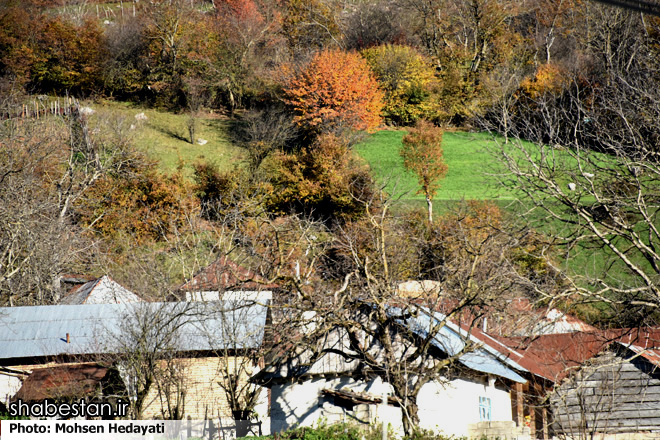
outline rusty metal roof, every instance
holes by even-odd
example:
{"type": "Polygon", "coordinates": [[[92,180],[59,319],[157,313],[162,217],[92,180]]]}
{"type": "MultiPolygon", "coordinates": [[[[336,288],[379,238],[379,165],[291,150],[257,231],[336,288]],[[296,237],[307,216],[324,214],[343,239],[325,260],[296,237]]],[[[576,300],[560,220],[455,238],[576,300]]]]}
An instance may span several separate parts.
{"type": "Polygon", "coordinates": [[[109,368],[93,363],[80,364],[37,369],[23,381],[22,386],[14,398],[28,402],[33,401],[41,401],[47,399],[54,399],[54,400],[86,397],[97,392],[100,384],[107,376],[109,368]]]}
{"type": "Polygon", "coordinates": [[[510,358],[534,374],[553,382],[558,382],[580,367],[586,361],[609,347],[612,343],[617,343],[636,352],[649,361],[660,366],[660,344],[660,328],[646,328],[644,329],[616,329],[600,331],[542,335],[533,337],[506,338],[497,336],[489,336],[508,348],[510,358]]]}
{"type": "Polygon", "coordinates": [[[277,287],[277,285],[269,283],[266,279],[252,271],[239,265],[233,261],[226,257],[221,257],[213,263],[201,270],[189,281],[180,286],[177,290],[187,292],[192,292],[238,290],[250,290],[254,291],[265,290],[269,290],[277,287]]]}
{"type": "Polygon", "coordinates": [[[268,304],[257,304],[253,302],[226,301],[188,303],[184,302],[152,303],[62,305],[0,308],[0,365],[14,365],[12,359],[108,353],[115,353],[125,349],[141,324],[145,327],[144,333],[153,339],[162,338],[166,332],[176,336],[168,349],[180,351],[197,351],[233,348],[238,349],[257,348],[262,342],[268,304]]]}

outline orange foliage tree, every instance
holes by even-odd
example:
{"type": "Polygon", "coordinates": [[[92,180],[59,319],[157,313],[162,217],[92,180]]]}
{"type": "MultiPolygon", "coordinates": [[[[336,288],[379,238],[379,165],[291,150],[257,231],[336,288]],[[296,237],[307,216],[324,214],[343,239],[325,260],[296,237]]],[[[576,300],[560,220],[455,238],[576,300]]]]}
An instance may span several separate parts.
{"type": "Polygon", "coordinates": [[[294,107],[296,114],[295,120],[299,125],[316,132],[344,129],[370,130],[376,128],[381,122],[381,111],[383,107],[383,94],[365,59],[356,53],[337,50],[325,50],[316,54],[310,63],[302,70],[294,74],[285,86],[285,102],[294,107]]]}
{"type": "Polygon", "coordinates": [[[404,167],[415,174],[421,187],[418,193],[424,192],[428,207],[428,220],[432,223],[432,199],[440,186],[439,181],[447,174],[448,166],[444,163],[442,144],[442,129],[424,120],[420,120],[416,125],[403,139],[403,143],[400,154],[404,161],[404,167]]]}

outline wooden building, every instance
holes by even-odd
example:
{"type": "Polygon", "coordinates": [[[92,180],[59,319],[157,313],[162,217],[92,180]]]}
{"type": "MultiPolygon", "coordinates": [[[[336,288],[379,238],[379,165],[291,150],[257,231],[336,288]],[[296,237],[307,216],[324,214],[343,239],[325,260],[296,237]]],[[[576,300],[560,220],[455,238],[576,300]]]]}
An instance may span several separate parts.
{"type": "Polygon", "coordinates": [[[587,362],[554,389],[549,399],[553,412],[553,431],[572,438],[590,438],[605,435],[627,438],[630,434],[655,433],[656,438],[660,436],[660,351],[641,346],[617,341],[612,343],[602,352],[587,362]]]}
{"type": "Polygon", "coordinates": [[[513,419],[520,425],[528,425],[537,439],[549,439],[554,437],[573,438],[636,438],[640,435],[650,435],[654,438],[660,437],[660,329],[617,329],[613,330],[545,335],[528,338],[507,338],[486,336],[481,339],[495,345],[508,347],[510,359],[524,367],[527,371],[520,374],[528,380],[523,384],[516,384],[512,394],[513,419]]]}

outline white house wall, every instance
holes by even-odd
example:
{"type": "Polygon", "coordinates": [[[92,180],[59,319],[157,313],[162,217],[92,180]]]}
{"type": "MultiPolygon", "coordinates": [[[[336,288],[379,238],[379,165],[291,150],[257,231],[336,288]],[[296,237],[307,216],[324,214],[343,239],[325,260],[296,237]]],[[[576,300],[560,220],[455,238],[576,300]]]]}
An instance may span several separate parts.
{"type": "Polygon", "coordinates": [[[0,400],[4,405],[8,404],[10,399],[16,394],[21,387],[22,383],[20,379],[14,375],[4,374],[0,373],[0,400]]]}
{"type": "MultiPolygon", "coordinates": [[[[272,433],[300,426],[316,426],[322,423],[329,424],[356,421],[375,423],[385,419],[394,433],[402,433],[402,415],[400,407],[388,406],[385,413],[380,405],[358,405],[353,412],[332,404],[332,399],[323,398],[322,389],[340,390],[345,387],[356,392],[366,392],[374,396],[381,396],[384,385],[389,390],[389,385],[382,383],[379,378],[368,382],[358,382],[348,377],[330,379],[316,378],[307,380],[301,383],[289,383],[273,385],[271,391],[271,423],[272,433]]],[[[462,379],[455,379],[447,383],[430,383],[421,388],[418,399],[420,427],[449,435],[468,436],[468,424],[480,422],[479,397],[487,397],[491,401],[491,421],[512,421],[511,401],[509,392],[487,383],[462,379]]]]}
{"type": "Polygon", "coordinates": [[[431,382],[422,387],[418,396],[419,415],[421,428],[448,435],[461,436],[468,436],[468,425],[480,422],[479,401],[480,397],[490,398],[490,409],[491,421],[512,421],[512,414],[510,393],[491,384],[486,383],[488,380],[474,381],[463,379],[455,379],[447,383],[431,382]]]}

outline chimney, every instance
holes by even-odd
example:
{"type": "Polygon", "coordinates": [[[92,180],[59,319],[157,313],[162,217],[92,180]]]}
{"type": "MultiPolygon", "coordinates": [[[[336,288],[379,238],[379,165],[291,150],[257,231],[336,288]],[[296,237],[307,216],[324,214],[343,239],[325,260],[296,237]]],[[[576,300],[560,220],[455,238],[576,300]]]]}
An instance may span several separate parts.
{"type": "Polygon", "coordinates": [[[68,333],[66,333],[66,343],[69,344],[70,342],[70,334],[68,333]]]}

